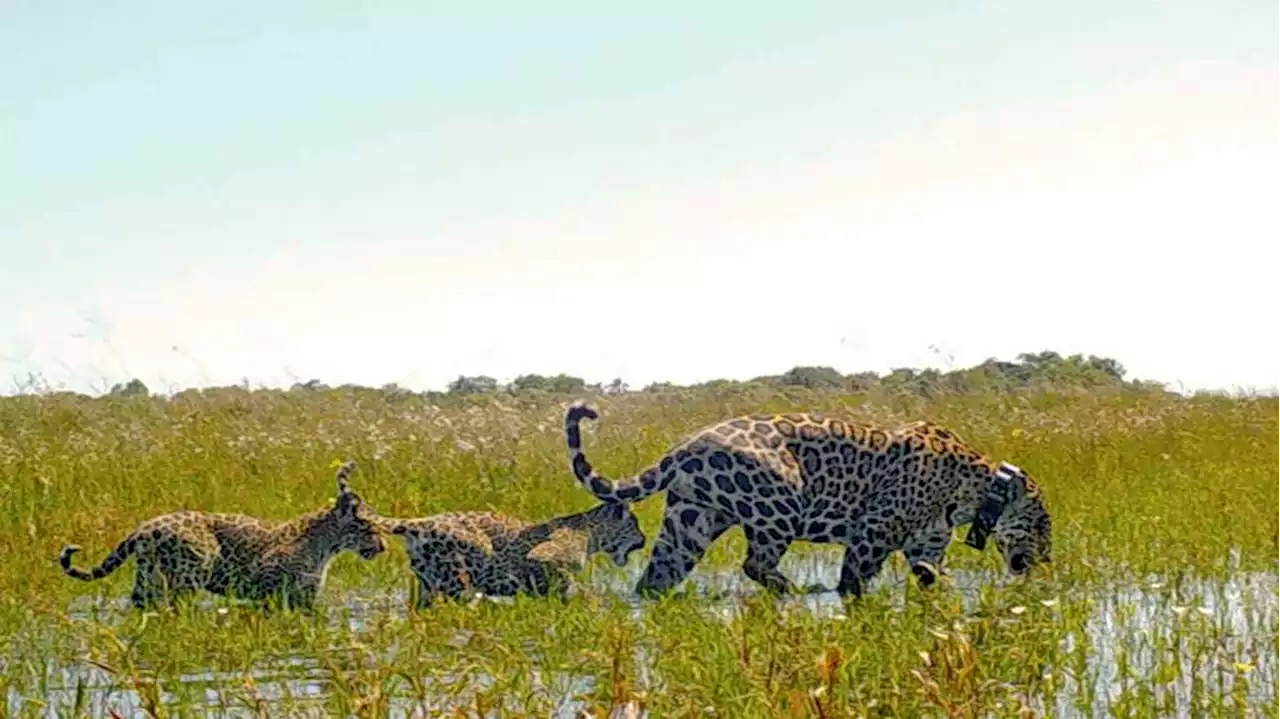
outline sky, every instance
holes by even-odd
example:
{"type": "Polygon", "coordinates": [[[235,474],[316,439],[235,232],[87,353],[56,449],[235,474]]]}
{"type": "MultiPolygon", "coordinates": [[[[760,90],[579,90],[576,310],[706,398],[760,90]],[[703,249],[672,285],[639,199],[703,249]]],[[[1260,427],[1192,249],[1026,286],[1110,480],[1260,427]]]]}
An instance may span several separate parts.
{"type": "Polygon", "coordinates": [[[829,365],[845,372],[961,367],[1041,349],[1115,357],[1135,376],[1184,389],[1275,388],[1280,360],[1273,318],[1280,221],[1278,10],[1275,1],[949,2],[641,3],[243,2],[199,3],[16,1],[0,10],[0,382],[19,390],[33,373],[49,387],[95,392],[136,376],[156,391],[239,383],[284,387],[301,380],[438,389],[459,375],[577,374],[591,381],[688,382],[776,374],[796,365],[829,365]]]}

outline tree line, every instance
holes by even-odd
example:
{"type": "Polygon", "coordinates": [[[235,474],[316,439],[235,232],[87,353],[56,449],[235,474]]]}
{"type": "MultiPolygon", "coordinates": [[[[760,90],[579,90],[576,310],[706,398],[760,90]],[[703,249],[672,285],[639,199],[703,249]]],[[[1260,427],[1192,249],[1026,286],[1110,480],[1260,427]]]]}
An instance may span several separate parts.
{"type": "MultiPolygon", "coordinates": [[[[923,394],[1004,392],[1033,389],[1117,390],[1161,391],[1164,387],[1160,383],[1126,379],[1126,370],[1119,361],[1109,358],[1077,354],[1066,356],[1052,351],[1019,354],[1014,361],[989,359],[973,367],[943,371],[932,369],[896,368],[883,375],[872,372],[844,374],[829,366],[797,366],[779,375],[768,375],[745,380],[718,379],[691,385],[657,382],[635,390],[619,377],[607,383],[590,383],[582,378],[565,374],[550,375],[524,374],[505,383],[486,375],[461,375],[448,384],[444,392],[415,392],[392,383],[379,388],[382,393],[392,396],[425,395],[488,395],[503,394],[524,395],[537,393],[550,395],[651,393],[751,387],[782,388],[803,388],[815,391],[863,393],[879,389],[923,394]]],[[[140,379],[113,385],[107,394],[114,396],[146,396],[151,393],[140,379]]],[[[319,392],[335,389],[317,379],[292,384],[288,392],[319,392]]]]}

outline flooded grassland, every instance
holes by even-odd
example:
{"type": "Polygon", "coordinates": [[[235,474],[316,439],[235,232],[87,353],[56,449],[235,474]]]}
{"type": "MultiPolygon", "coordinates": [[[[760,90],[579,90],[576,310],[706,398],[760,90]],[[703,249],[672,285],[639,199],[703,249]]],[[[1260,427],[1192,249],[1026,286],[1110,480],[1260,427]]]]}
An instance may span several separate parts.
{"type": "MultiPolygon", "coordinates": [[[[351,483],[377,510],[398,517],[484,507],[535,519],[583,509],[594,501],[569,475],[559,427],[565,397],[496,397],[439,401],[366,392],[247,392],[231,389],[166,399],[52,396],[0,398],[0,695],[6,716],[574,716],[632,712],[656,717],[945,716],[1277,716],[1279,426],[1275,398],[1179,398],[1157,394],[960,396],[936,398],[742,390],[629,395],[597,399],[603,418],[585,431],[593,459],[604,474],[621,477],[646,465],[687,432],[735,413],[808,408],[890,423],[926,418],[945,423],[987,454],[1023,466],[1043,487],[1055,522],[1054,563],[1029,579],[1008,578],[992,546],[981,554],[955,541],[948,552],[949,580],[932,592],[920,591],[894,556],[862,601],[843,601],[830,591],[772,600],[742,576],[742,531],[725,534],[675,596],[641,602],[629,591],[647,559],[648,547],[620,571],[598,557],[568,599],[480,599],[410,612],[410,575],[399,543],[369,562],[346,553],[333,562],[317,615],[262,612],[209,595],[179,613],[143,614],[127,607],[133,563],[94,585],[68,580],[54,561],[63,543],[81,544],[80,565],[99,561],[138,520],[183,507],[284,519],[321,506],[332,496],[332,461],[351,457],[359,463],[351,483]]],[[[796,544],[781,567],[797,583],[835,587],[839,555],[833,548],[796,544]]],[[[647,536],[655,536],[664,501],[659,496],[636,506],[647,536]]]]}

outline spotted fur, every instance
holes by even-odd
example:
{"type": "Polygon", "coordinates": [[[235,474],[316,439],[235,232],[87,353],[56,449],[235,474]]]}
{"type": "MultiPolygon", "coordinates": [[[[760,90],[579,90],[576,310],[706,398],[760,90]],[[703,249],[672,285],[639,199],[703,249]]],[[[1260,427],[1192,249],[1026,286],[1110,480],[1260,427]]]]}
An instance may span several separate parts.
{"type": "Polygon", "coordinates": [[[403,538],[412,569],[418,580],[419,591],[416,607],[427,608],[438,596],[457,598],[476,593],[495,596],[564,594],[573,573],[581,569],[590,555],[605,552],[617,566],[624,566],[632,552],[644,546],[645,538],[631,509],[620,503],[604,503],[586,511],[537,524],[491,512],[454,512],[413,519],[382,519],[384,530],[403,538]]]}
{"type": "Polygon", "coordinates": [[[70,559],[81,547],[69,544],[61,550],[59,562],[66,575],[82,581],[98,580],[112,573],[132,556],[136,559],[135,579],[130,602],[141,610],[170,604],[203,589],[212,593],[265,602],[275,599],[290,607],[312,609],[330,561],[343,550],[353,550],[367,561],[385,550],[385,543],[372,520],[375,516],[346,482],[355,465],[348,461],[336,471],[337,495],[333,505],[283,523],[266,521],[245,515],[182,511],[155,517],[140,524],[95,568],[87,572],[73,567],[70,559]]]}
{"type": "MultiPolygon", "coordinates": [[[[778,570],[778,561],[794,539],[845,546],[838,592],[859,596],[892,551],[902,551],[923,587],[935,581],[954,527],[973,522],[995,479],[998,466],[965,444],[954,432],[922,421],[895,430],[804,413],[741,416],[701,429],[634,477],[614,482],[596,472],[581,450],[580,420],[599,418],[596,410],[578,401],[565,412],[565,432],[571,467],[577,480],[603,502],[634,502],[665,490],[666,506],[661,529],[637,592],[647,594],[667,591],[686,577],[714,540],[734,525],[742,524],[748,544],[743,570],[749,578],[771,590],[788,593],[796,589],[778,570]]],[[[1002,465],[1013,479],[1002,489],[993,526],[974,526],[971,543],[980,550],[988,528],[1013,574],[1050,559],[1051,522],[1036,484],[1015,466],[1002,465]]]]}

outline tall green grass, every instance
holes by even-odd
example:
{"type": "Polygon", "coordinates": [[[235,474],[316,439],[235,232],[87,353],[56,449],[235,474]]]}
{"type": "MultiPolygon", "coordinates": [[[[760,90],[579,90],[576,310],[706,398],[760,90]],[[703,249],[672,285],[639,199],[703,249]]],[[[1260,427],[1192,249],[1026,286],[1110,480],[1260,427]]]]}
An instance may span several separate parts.
{"type": "MultiPolygon", "coordinates": [[[[648,465],[683,434],[742,412],[808,408],[889,423],[925,418],[943,422],[981,450],[1024,467],[1044,487],[1055,522],[1054,565],[1032,581],[1005,581],[998,557],[954,543],[947,556],[958,583],[926,595],[905,580],[897,557],[861,603],[820,598],[824,612],[805,609],[806,597],[774,602],[745,585],[741,599],[730,601],[693,593],[647,602],[632,601],[627,591],[649,550],[636,557],[618,592],[590,591],[568,598],[443,605],[421,614],[405,611],[410,578],[400,546],[369,563],[347,554],[334,562],[322,600],[329,616],[265,615],[217,599],[174,615],[124,611],[133,565],[92,586],[66,579],[54,561],[62,543],[83,544],[82,562],[96,562],[139,520],[183,507],[284,519],[323,505],[333,496],[332,461],[356,458],[353,487],[383,514],[414,517],[447,510],[492,509],[535,519],[584,509],[594,502],[568,475],[560,428],[565,397],[499,395],[443,401],[359,391],[185,393],[173,399],[27,396],[0,399],[0,636],[7,637],[0,677],[5,711],[35,717],[59,705],[59,715],[188,714],[212,701],[252,716],[286,714],[385,716],[393,709],[432,717],[453,709],[465,715],[547,716],[569,695],[578,711],[602,715],[612,707],[646,708],[652,716],[936,716],[1118,715],[1275,716],[1277,527],[1280,448],[1276,398],[1180,398],[1158,393],[956,396],[849,395],[750,389],[595,397],[603,417],[585,428],[587,448],[602,473],[621,477],[648,465]]],[[[741,577],[742,532],[733,529],[710,551],[699,572],[741,577]]],[[[655,497],[637,508],[647,536],[655,536],[663,501],[655,497]]],[[[835,561],[830,551],[798,543],[787,558],[835,561]]],[[[607,577],[602,559],[587,572],[607,577]]]]}

